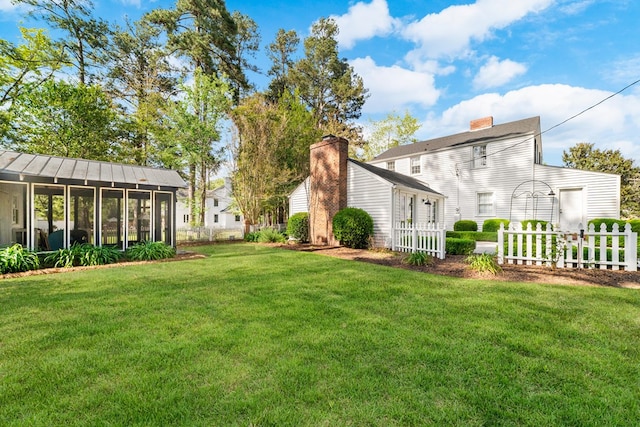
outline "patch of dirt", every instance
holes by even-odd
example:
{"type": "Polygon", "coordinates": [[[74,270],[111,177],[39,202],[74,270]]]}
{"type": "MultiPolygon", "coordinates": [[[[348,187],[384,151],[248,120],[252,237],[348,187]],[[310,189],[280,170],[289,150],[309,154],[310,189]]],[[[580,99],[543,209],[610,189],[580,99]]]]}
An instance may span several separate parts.
{"type": "Polygon", "coordinates": [[[568,285],[605,286],[640,289],[640,272],[635,272],[593,269],[554,269],[545,266],[506,264],[501,266],[503,271],[496,275],[489,273],[480,273],[471,269],[465,261],[466,256],[454,255],[447,255],[445,260],[433,259],[431,264],[426,266],[413,266],[407,264],[403,261],[407,254],[383,250],[371,250],[353,249],[342,247],[328,247],[297,244],[288,244],[279,246],[291,250],[309,251],[328,256],[424,272],[454,277],[516,282],[538,283],[568,285]]]}

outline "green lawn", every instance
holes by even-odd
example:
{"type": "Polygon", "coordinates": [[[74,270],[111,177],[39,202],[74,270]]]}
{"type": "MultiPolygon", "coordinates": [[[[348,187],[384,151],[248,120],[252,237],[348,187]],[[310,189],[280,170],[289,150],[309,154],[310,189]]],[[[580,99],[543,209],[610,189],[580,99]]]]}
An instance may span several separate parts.
{"type": "Polygon", "coordinates": [[[91,270],[0,281],[0,426],[104,425],[115,426],[184,425],[219,426],[506,425],[634,425],[640,418],[640,294],[638,290],[540,285],[461,280],[249,244],[195,247],[208,256],[204,259],[91,270]]]}

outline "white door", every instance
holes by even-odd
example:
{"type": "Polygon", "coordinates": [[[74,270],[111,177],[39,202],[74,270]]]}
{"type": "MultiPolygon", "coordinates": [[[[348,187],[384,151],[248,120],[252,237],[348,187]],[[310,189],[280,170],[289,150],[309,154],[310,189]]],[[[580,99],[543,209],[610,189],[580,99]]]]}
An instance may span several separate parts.
{"type": "Polygon", "coordinates": [[[562,231],[577,231],[581,222],[584,226],[583,213],[583,189],[561,189],[559,197],[559,209],[560,227],[562,231]]]}

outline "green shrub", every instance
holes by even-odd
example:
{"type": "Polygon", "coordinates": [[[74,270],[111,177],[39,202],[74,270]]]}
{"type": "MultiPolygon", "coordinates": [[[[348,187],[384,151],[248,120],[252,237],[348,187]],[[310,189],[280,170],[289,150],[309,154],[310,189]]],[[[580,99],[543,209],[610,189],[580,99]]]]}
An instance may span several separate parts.
{"type": "Polygon", "coordinates": [[[595,231],[600,231],[601,224],[605,223],[607,231],[611,232],[613,229],[613,224],[617,223],[619,226],[619,230],[624,230],[626,225],[626,221],[612,218],[594,218],[588,222],[588,225],[594,224],[595,228],[595,231]]]}
{"type": "Polygon", "coordinates": [[[266,228],[259,231],[257,239],[257,242],[264,243],[283,243],[287,240],[284,235],[278,231],[272,228],[266,228]]]}
{"type": "Polygon", "coordinates": [[[300,212],[291,216],[288,221],[287,226],[287,235],[294,238],[303,243],[309,242],[309,214],[306,212],[300,212]]]}
{"type": "Polygon", "coordinates": [[[640,233],[640,219],[630,219],[632,220],[628,220],[628,222],[631,226],[632,231],[638,233],[640,233]]]}
{"type": "Polygon", "coordinates": [[[461,231],[446,231],[446,237],[466,239],[477,241],[488,241],[497,242],[498,238],[498,232],[483,232],[461,231]]]}
{"type": "Polygon", "coordinates": [[[38,269],[40,266],[40,261],[36,253],[24,248],[19,244],[15,244],[11,246],[0,250],[0,273],[3,274],[28,271],[38,269]]]}
{"type": "Polygon", "coordinates": [[[417,266],[423,266],[432,264],[432,257],[424,252],[413,252],[405,257],[403,261],[407,264],[417,266]]]}
{"type": "Polygon", "coordinates": [[[176,252],[174,248],[162,242],[145,241],[137,243],[127,248],[125,252],[125,256],[128,260],[135,261],[144,261],[164,259],[174,257],[176,252]]]}
{"type": "Polygon", "coordinates": [[[500,228],[500,224],[504,224],[504,228],[506,229],[510,226],[510,221],[508,219],[492,218],[494,219],[489,219],[485,220],[482,227],[482,231],[485,232],[497,232],[500,228]]]}
{"type": "Polygon", "coordinates": [[[521,223],[523,230],[527,229],[528,224],[531,224],[531,230],[536,230],[537,224],[541,224],[541,230],[546,230],[547,225],[549,221],[541,220],[536,220],[533,219],[529,220],[525,220],[521,221],[521,223]]]}
{"type": "Polygon", "coordinates": [[[54,252],[49,254],[44,259],[45,266],[60,268],[67,268],[75,266],[89,266],[110,264],[117,262],[121,257],[123,253],[119,250],[109,246],[97,247],[85,242],[84,244],[75,244],[68,248],[61,248],[54,252]]]}
{"type": "Polygon", "coordinates": [[[473,254],[466,258],[466,262],[470,265],[470,268],[476,271],[481,272],[488,272],[495,275],[502,271],[502,269],[496,260],[494,255],[486,253],[481,254],[473,254]]]}
{"type": "Polygon", "coordinates": [[[468,239],[450,238],[446,238],[445,248],[446,254],[453,255],[468,255],[472,253],[475,249],[475,241],[468,239]]]}
{"type": "Polygon", "coordinates": [[[257,242],[260,235],[260,232],[256,232],[250,232],[246,234],[245,235],[244,240],[248,242],[253,242],[253,243],[257,242]]]}
{"type": "Polygon", "coordinates": [[[346,208],[339,211],[334,217],[332,222],[334,235],[339,242],[343,245],[352,248],[367,248],[369,244],[369,239],[373,232],[373,221],[370,215],[364,210],[357,208],[346,208]]]}
{"type": "Polygon", "coordinates": [[[477,231],[478,227],[476,222],[471,220],[460,220],[454,223],[454,231],[477,231]]]}

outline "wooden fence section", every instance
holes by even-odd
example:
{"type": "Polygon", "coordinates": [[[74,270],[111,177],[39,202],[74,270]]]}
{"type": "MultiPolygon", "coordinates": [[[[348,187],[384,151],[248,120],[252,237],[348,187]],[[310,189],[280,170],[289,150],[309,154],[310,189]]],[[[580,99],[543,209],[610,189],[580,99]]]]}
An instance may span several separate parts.
{"type": "Polygon", "coordinates": [[[555,266],[559,268],[592,268],[634,271],[638,270],[638,248],[637,233],[631,230],[631,225],[627,223],[624,230],[620,230],[618,224],[614,224],[611,232],[607,231],[605,224],[601,224],[600,229],[596,231],[592,223],[586,231],[579,225],[580,230],[573,232],[553,231],[549,223],[543,231],[541,224],[537,224],[534,231],[529,223],[525,231],[521,227],[505,229],[502,223],[498,233],[498,264],[510,263],[555,266]]]}
{"type": "Polygon", "coordinates": [[[440,259],[445,259],[446,228],[435,223],[413,224],[398,223],[393,231],[393,241],[392,250],[403,252],[424,252],[440,259]]]}

